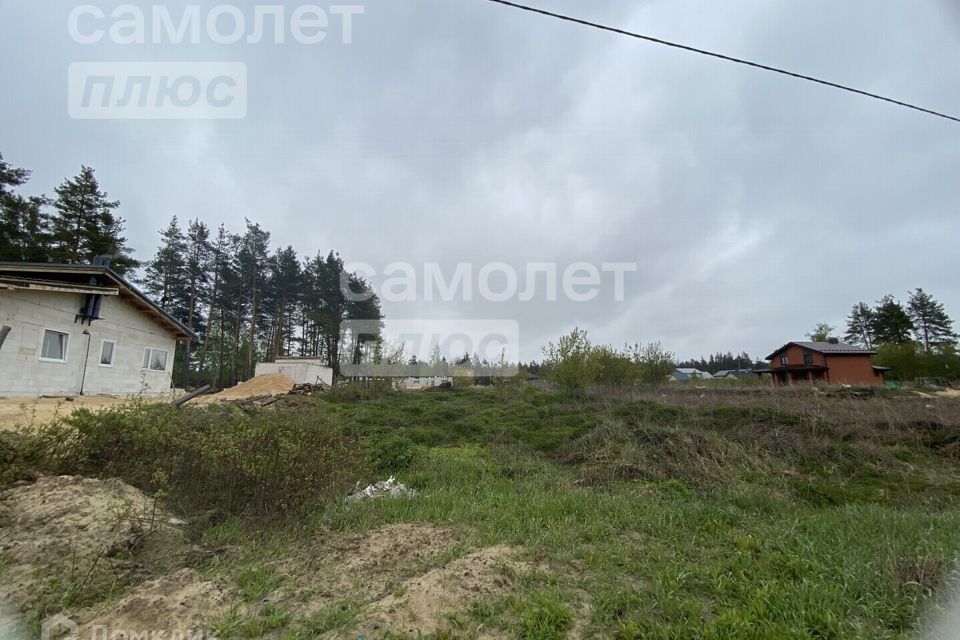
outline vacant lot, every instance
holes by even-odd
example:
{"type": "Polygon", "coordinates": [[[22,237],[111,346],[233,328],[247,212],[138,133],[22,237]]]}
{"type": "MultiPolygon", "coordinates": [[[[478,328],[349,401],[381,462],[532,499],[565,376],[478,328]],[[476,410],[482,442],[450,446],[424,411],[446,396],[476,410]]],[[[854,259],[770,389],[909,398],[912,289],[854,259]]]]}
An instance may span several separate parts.
{"type": "Polygon", "coordinates": [[[28,479],[0,493],[0,543],[7,574],[19,582],[3,594],[29,626],[62,609],[83,624],[148,630],[176,624],[202,626],[222,638],[558,638],[908,638],[924,619],[935,625],[955,577],[960,541],[960,399],[888,393],[689,389],[601,392],[574,399],[525,388],[401,394],[349,388],[318,398],[291,397],[266,408],[131,406],[94,415],[80,411],[63,424],[5,443],[6,480],[28,479]],[[81,494],[87,519],[73,536],[82,541],[87,531],[112,544],[108,555],[92,544],[37,553],[8,539],[49,539],[48,518],[25,507],[37,472],[72,475],[49,486],[65,498],[58,516],[81,494]],[[417,492],[414,497],[345,500],[357,482],[366,484],[393,474],[417,492]],[[127,509],[92,508],[114,495],[126,497],[127,509]],[[91,513],[109,512],[110,526],[88,522],[91,513]],[[82,479],[121,477],[127,484],[82,479]]]}

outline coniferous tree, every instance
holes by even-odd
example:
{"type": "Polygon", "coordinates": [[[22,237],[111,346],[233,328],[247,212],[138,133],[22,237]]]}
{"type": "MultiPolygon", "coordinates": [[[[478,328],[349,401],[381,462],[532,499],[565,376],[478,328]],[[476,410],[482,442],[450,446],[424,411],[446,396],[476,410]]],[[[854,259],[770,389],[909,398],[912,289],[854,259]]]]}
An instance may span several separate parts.
{"type": "Polygon", "coordinates": [[[873,319],[874,311],[865,302],[860,302],[853,307],[847,321],[847,328],[844,339],[851,343],[864,346],[869,349],[873,347],[874,341],[873,328],[873,319]]]}
{"type": "Polygon", "coordinates": [[[886,295],[878,303],[871,316],[870,329],[876,344],[903,344],[909,342],[914,328],[913,322],[900,303],[890,295],[886,295]]]}
{"type": "Polygon", "coordinates": [[[138,262],[131,257],[132,250],[126,245],[126,240],[123,236],[124,220],[113,212],[119,207],[119,202],[109,200],[107,194],[101,190],[92,168],[83,165],[77,176],[62,183],[56,190],[57,198],[54,203],[57,213],[52,222],[52,257],[54,261],[74,264],[92,262],[96,256],[107,255],[111,257],[111,268],[118,273],[123,274],[138,266],[138,262]]]}
{"type": "MultiPolygon", "coordinates": [[[[260,299],[266,277],[270,237],[270,233],[262,229],[260,225],[246,220],[246,233],[241,238],[238,259],[250,309],[248,331],[246,336],[245,375],[248,377],[253,375],[255,358],[256,334],[258,326],[262,326],[265,319],[264,309],[260,299]]],[[[236,341],[240,343],[239,333],[236,341]]],[[[238,328],[240,323],[238,318],[238,328]]]]}
{"type": "Polygon", "coordinates": [[[184,257],[187,251],[187,243],[179,224],[177,216],[173,216],[167,227],[160,231],[161,241],[154,258],[147,262],[144,275],[140,280],[141,287],[161,308],[178,320],[185,321],[187,317],[187,272],[184,257]]]}
{"type": "Polygon", "coordinates": [[[201,373],[205,373],[209,354],[213,354],[216,359],[215,375],[210,374],[217,388],[222,385],[224,378],[224,369],[226,348],[224,331],[227,309],[231,308],[226,293],[228,283],[236,279],[235,258],[231,248],[236,242],[236,238],[227,232],[225,226],[221,224],[217,231],[217,235],[210,245],[210,265],[212,282],[209,297],[209,312],[206,322],[198,368],[201,373]],[[214,330],[216,330],[216,350],[211,348],[214,341],[214,330]]]}
{"type": "Polygon", "coordinates": [[[24,197],[14,192],[13,188],[21,186],[28,181],[30,174],[28,170],[14,167],[5,161],[0,153],[0,260],[39,262],[46,262],[49,258],[50,230],[50,217],[44,209],[49,205],[49,200],[43,196],[24,197]]]}
{"type": "MultiPolygon", "coordinates": [[[[203,331],[204,322],[202,321],[200,311],[208,302],[212,248],[209,239],[209,229],[202,221],[194,220],[189,223],[187,232],[184,239],[186,248],[185,261],[186,317],[185,322],[188,327],[198,333],[203,331]]],[[[191,364],[193,353],[193,341],[189,339],[185,342],[182,364],[183,372],[183,384],[189,387],[191,364]]]]}
{"type": "Polygon", "coordinates": [[[918,341],[922,343],[928,353],[933,345],[955,342],[957,335],[953,330],[952,321],[946,312],[942,304],[937,301],[929,294],[919,288],[909,294],[907,312],[913,324],[913,329],[918,341]]]}
{"type": "Polygon", "coordinates": [[[302,272],[299,260],[293,247],[289,246],[285,249],[279,250],[268,260],[268,273],[263,298],[263,304],[266,314],[270,319],[269,329],[265,336],[266,342],[265,354],[268,360],[281,356],[290,354],[293,344],[296,318],[302,295],[302,272]]]}

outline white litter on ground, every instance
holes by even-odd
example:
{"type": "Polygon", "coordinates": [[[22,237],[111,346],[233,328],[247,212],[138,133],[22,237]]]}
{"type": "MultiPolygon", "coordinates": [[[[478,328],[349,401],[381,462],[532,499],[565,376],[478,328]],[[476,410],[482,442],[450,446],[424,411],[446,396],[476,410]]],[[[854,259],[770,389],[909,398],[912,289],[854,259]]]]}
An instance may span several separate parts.
{"type": "Polygon", "coordinates": [[[387,480],[380,481],[374,484],[369,485],[361,490],[359,481],[357,483],[354,492],[348,496],[348,500],[360,501],[384,497],[396,498],[403,497],[411,498],[417,495],[416,491],[397,481],[394,476],[390,476],[387,480]]]}

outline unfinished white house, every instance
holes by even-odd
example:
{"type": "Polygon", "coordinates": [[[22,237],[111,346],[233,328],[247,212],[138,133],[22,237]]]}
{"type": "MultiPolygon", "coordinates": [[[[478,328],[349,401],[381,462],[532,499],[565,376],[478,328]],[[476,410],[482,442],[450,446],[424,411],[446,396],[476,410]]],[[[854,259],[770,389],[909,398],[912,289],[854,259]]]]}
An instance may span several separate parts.
{"type": "Polygon", "coordinates": [[[174,354],[177,341],[197,338],[191,331],[104,264],[73,265],[0,262],[0,396],[25,397],[42,395],[155,394],[170,391],[174,354]]]}
{"type": "Polygon", "coordinates": [[[257,376],[277,373],[285,375],[299,385],[309,384],[315,386],[324,385],[331,388],[333,381],[333,369],[324,365],[322,359],[295,357],[281,357],[270,363],[256,363],[255,372],[257,376]]]}

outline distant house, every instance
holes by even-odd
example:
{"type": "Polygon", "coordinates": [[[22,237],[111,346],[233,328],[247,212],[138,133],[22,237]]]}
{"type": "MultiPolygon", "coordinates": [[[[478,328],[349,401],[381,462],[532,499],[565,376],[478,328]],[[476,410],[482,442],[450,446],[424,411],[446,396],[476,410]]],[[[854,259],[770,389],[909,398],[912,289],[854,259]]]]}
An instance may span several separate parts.
{"type": "Polygon", "coordinates": [[[731,370],[722,370],[712,375],[716,379],[743,379],[752,378],[754,374],[753,369],[735,369],[731,370]]]}
{"type": "Polygon", "coordinates": [[[441,384],[448,383],[452,384],[453,380],[453,376],[433,375],[426,375],[422,376],[410,376],[399,381],[398,385],[401,390],[421,390],[440,386],[441,384]]]}
{"type": "Polygon", "coordinates": [[[176,341],[196,338],[195,334],[103,263],[95,265],[40,264],[0,262],[0,396],[25,397],[43,395],[163,393],[170,390],[176,341]]]}
{"type": "Polygon", "coordinates": [[[807,382],[812,383],[861,385],[884,384],[883,374],[889,369],[873,365],[872,357],[876,352],[859,346],[842,343],[835,339],[824,342],[790,342],[782,346],[767,357],[771,364],[771,368],[754,371],[762,378],[769,374],[776,386],[807,382]]]}
{"type": "Polygon", "coordinates": [[[679,382],[685,382],[697,380],[709,380],[714,379],[714,376],[710,373],[693,368],[676,368],[670,379],[679,382]]]}

